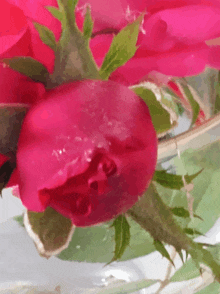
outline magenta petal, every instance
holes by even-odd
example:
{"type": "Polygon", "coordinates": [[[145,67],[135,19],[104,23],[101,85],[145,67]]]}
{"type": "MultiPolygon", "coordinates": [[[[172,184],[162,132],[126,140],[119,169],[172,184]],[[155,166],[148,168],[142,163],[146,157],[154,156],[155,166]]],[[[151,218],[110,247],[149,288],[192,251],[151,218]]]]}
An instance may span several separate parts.
{"type": "MultiPolygon", "coordinates": [[[[153,15],[158,17],[167,24],[167,34],[176,38],[178,41],[189,45],[203,42],[203,41],[216,38],[220,36],[220,9],[215,7],[208,6],[202,5],[188,5],[190,6],[181,7],[173,9],[164,9],[153,15]]],[[[145,28],[146,32],[148,30],[148,26],[146,24],[145,28]]]]}

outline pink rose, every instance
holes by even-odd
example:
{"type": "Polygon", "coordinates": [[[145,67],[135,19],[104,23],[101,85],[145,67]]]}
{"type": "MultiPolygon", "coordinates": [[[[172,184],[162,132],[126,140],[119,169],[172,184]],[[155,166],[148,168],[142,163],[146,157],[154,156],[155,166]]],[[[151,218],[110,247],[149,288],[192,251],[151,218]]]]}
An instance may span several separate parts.
{"type": "Polygon", "coordinates": [[[115,2],[113,6],[109,1],[89,0],[80,0],[78,5],[81,6],[88,2],[91,6],[92,14],[95,24],[94,31],[97,37],[107,33],[108,37],[99,38],[99,54],[97,51],[97,40],[96,43],[96,58],[99,60],[103,59],[102,45],[106,42],[105,38],[113,37],[113,33],[117,33],[127,24],[135,20],[142,12],[146,12],[140,31],[138,42],[139,48],[134,57],[123,66],[118,69],[111,75],[110,79],[119,82],[129,85],[137,83],[148,75],[152,71],[156,71],[167,75],[179,77],[195,75],[200,73],[204,70],[206,66],[212,66],[220,69],[220,54],[219,46],[208,46],[210,40],[220,37],[220,2],[216,0],[188,0],[183,1],[181,0],[163,1],[159,0],[143,1],[135,1],[127,0],[115,2]]]}
{"type": "Polygon", "coordinates": [[[40,212],[44,211],[46,207],[50,206],[65,216],[71,219],[76,226],[88,226],[110,220],[115,216],[128,210],[144,192],[148,186],[155,170],[157,155],[157,138],[147,106],[135,93],[124,86],[114,82],[85,80],[60,86],[47,92],[45,99],[30,110],[25,118],[22,128],[18,145],[17,162],[20,196],[23,203],[29,210],[40,212]]]}

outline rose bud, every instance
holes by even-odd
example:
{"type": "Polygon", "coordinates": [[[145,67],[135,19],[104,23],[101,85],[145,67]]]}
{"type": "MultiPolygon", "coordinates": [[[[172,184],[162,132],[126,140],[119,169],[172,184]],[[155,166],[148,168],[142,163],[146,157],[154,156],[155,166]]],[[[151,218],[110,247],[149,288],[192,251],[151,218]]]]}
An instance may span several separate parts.
{"type": "Polygon", "coordinates": [[[111,81],[85,80],[63,85],[47,92],[44,100],[33,107],[27,114],[23,123],[18,144],[17,163],[19,182],[20,198],[29,211],[42,212],[49,206],[70,219],[77,226],[88,226],[107,221],[131,208],[148,187],[154,173],[157,159],[157,139],[148,108],[144,101],[133,92],[123,85],[111,81]]]}

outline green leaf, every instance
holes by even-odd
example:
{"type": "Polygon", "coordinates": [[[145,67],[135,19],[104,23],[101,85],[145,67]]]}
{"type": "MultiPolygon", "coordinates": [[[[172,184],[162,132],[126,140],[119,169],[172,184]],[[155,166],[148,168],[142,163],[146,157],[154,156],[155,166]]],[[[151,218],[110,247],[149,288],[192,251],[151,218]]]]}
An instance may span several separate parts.
{"type": "Polygon", "coordinates": [[[23,215],[17,215],[19,216],[14,216],[16,217],[12,218],[20,224],[20,226],[24,227],[23,219],[23,215]]]}
{"type": "MultiPolygon", "coordinates": [[[[161,185],[168,188],[173,189],[181,190],[184,186],[184,184],[182,179],[182,175],[178,175],[167,173],[166,170],[163,170],[159,171],[155,171],[155,173],[153,179],[155,181],[161,185]]],[[[190,175],[185,175],[184,177],[187,184],[191,183],[193,179],[197,177],[203,170],[202,168],[201,170],[194,174],[190,175]]]]}
{"type": "Polygon", "coordinates": [[[172,213],[180,217],[186,218],[190,217],[189,211],[185,209],[182,207],[173,207],[175,208],[171,208],[172,213]]]}
{"type": "Polygon", "coordinates": [[[133,57],[137,49],[136,45],[139,32],[139,28],[143,18],[143,14],[142,14],[131,24],[128,25],[117,34],[114,38],[112,42],[109,50],[105,57],[103,62],[99,73],[102,79],[108,79],[108,78],[111,74],[113,72],[119,67],[123,65],[130,59],[133,57]]]}
{"type": "Polygon", "coordinates": [[[74,232],[75,226],[71,224],[71,220],[63,216],[50,207],[48,207],[45,211],[41,213],[29,211],[26,211],[24,215],[24,224],[27,231],[29,235],[34,241],[40,255],[47,258],[51,257],[52,255],[56,255],[66,248],[67,248],[74,232]]]}
{"type": "Polygon", "coordinates": [[[203,236],[205,235],[200,232],[194,229],[190,228],[186,228],[183,230],[186,234],[193,235],[203,235],[203,236]]]}
{"type": "MultiPolygon", "coordinates": [[[[189,149],[181,154],[181,158],[188,173],[195,173],[199,169],[203,168],[204,169],[200,176],[194,179],[194,189],[190,192],[194,199],[194,211],[197,216],[199,215],[204,221],[201,222],[200,220],[196,218],[192,219],[188,226],[193,229],[197,230],[203,234],[206,234],[209,229],[213,226],[216,221],[220,216],[220,199],[219,195],[220,185],[219,181],[220,175],[220,142],[217,141],[197,150],[189,149]]],[[[176,194],[176,203],[180,201],[180,197],[182,203],[178,205],[180,205],[187,209],[186,200],[184,205],[184,195],[176,194]]],[[[180,164],[178,158],[175,158],[174,163],[175,164],[177,173],[179,172],[180,164]]]]}
{"type": "Polygon", "coordinates": [[[144,280],[134,281],[136,282],[131,282],[118,286],[114,286],[110,288],[109,289],[109,285],[108,288],[100,291],[96,293],[98,294],[125,294],[134,293],[134,291],[136,291],[149,287],[154,284],[160,281],[158,280],[150,280],[142,279],[144,280]]]}
{"type": "MultiPolygon", "coordinates": [[[[175,208],[171,208],[172,213],[177,216],[179,217],[188,218],[190,217],[189,211],[182,207],[173,207],[175,208]]],[[[195,214],[192,215],[197,218],[198,218],[203,221],[203,219],[199,216],[195,214]]]]}
{"type": "MultiPolygon", "coordinates": [[[[109,228],[109,222],[100,226],[97,226],[85,228],[76,228],[72,239],[67,249],[61,252],[61,254],[57,257],[63,260],[73,260],[87,262],[99,262],[106,263],[113,258],[114,244],[114,230],[109,228]]],[[[120,260],[120,261],[124,261],[132,259],[140,256],[144,256],[156,250],[155,249],[152,237],[145,231],[135,222],[129,218],[131,240],[130,241],[130,246],[128,246],[120,260]]]]}
{"type": "Polygon", "coordinates": [[[0,196],[2,193],[3,188],[7,185],[7,184],[13,172],[16,167],[16,162],[11,160],[7,160],[0,168],[0,196]]]}
{"type": "Polygon", "coordinates": [[[49,73],[45,66],[36,60],[31,57],[15,57],[13,58],[6,58],[0,61],[7,65],[14,70],[19,72],[24,75],[31,78],[32,80],[36,82],[42,82],[45,86],[49,77],[49,73]]]}
{"type": "Polygon", "coordinates": [[[164,109],[160,103],[156,98],[155,94],[150,90],[143,87],[139,87],[137,88],[133,88],[132,90],[140,97],[144,100],[147,105],[149,109],[152,120],[152,122],[157,133],[158,134],[160,134],[168,130],[172,127],[170,120],[170,115],[167,110],[164,109]]]}
{"type": "Polygon", "coordinates": [[[44,43],[50,47],[53,51],[56,51],[57,47],[55,36],[53,32],[47,27],[35,22],[33,23],[36,29],[39,33],[40,37],[43,42],[44,43]]]}
{"type": "Polygon", "coordinates": [[[61,11],[55,7],[51,6],[45,6],[45,7],[54,17],[60,21],[62,21],[63,15],[61,11]]]}
{"type": "Polygon", "coordinates": [[[20,132],[23,120],[27,112],[29,107],[27,105],[17,104],[0,104],[0,130],[1,128],[0,137],[0,153],[6,155],[11,151],[15,153],[17,149],[17,146],[20,132]]]}
{"type": "Polygon", "coordinates": [[[181,84],[181,88],[182,87],[186,97],[188,99],[192,109],[193,115],[191,125],[192,126],[194,125],[198,117],[200,111],[200,107],[198,103],[194,98],[189,88],[186,84],[181,84]]]}
{"type": "MultiPolygon", "coordinates": [[[[84,36],[76,24],[75,19],[75,7],[78,1],[66,0],[58,0],[59,12],[61,13],[62,17],[61,21],[62,25],[62,29],[61,36],[57,44],[57,48],[55,56],[54,70],[50,77],[47,85],[47,89],[51,89],[56,87],[64,83],[71,82],[76,80],[89,79],[100,79],[100,77],[97,65],[94,59],[89,46],[89,38],[84,36]]],[[[91,31],[91,24],[88,16],[86,19],[85,26],[87,37],[89,33],[89,28],[91,31]]]]}
{"type": "Polygon", "coordinates": [[[170,282],[177,282],[186,281],[200,276],[200,272],[198,268],[196,266],[193,260],[190,257],[190,259],[186,261],[180,269],[176,271],[172,277],[171,276],[170,282]]]}
{"type": "Polygon", "coordinates": [[[91,37],[93,28],[93,21],[91,15],[91,10],[89,6],[86,7],[86,12],[84,21],[83,26],[83,33],[85,38],[88,39],[91,37]]]}
{"type": "Polygon", "coordinates": [[[173,266],[175,266],[172,259],[171,258],[168,252],[163,244],[158,240],[154,240],[154,245],[157,251],[161,253],[162,256],[166,258],[171,262],[173,266]]]}
{"type": "Polygon", "coordinates": [[[115,232],[115,245],[114,256],[110,262],[116,261],[117,260],[121,258],[124,252],[128,246],[130,242],[130,227],[128,222],[125,216],[123,215],[119,215],[114,221],[112,225],[113,228],[114,226],[115,232]]]}
{"type": "Polygon", "coordinates": [[[193,292],[195,293],[198,294],[219,294],[220,292],[220,284],[218,282],[214,282],[212,283],[203,289],[197,292],[193,292]]]}

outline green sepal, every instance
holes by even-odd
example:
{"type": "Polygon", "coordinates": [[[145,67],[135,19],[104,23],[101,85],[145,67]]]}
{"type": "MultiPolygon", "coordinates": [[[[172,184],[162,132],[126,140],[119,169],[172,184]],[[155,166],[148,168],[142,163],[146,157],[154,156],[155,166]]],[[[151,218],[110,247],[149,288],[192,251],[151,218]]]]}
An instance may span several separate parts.
{"type": "Polygon", "coordinates": [[[168,252],[163,244],[163,243],[158,240],[154,240],[154,245],[157,251],[160,252],[162,256],[166,258],[171,262],[174,267],[175,267],[175,266],[172,259],[171,258],[168,252]]]}
{"type": "Polygon", "coordinates": [[[123,65],[130,59],[133,57],[137,49],[136,43],[138,38],[139,30],[140,25],[143,19],[144,14],[142,14],[131,24],[129,24],[124,28],[114,37],[109,50],[105,57],[101,67],[99,73],[102,79],[106,80],[111,74],[113,72],[118,68],[123,65]]]}
{"type": "Polygon", "coordinates": [[[47,27],[35,22],[34,21],[34,26],[38,32],[43,43],[50,47],[54,52],[57,50],[57,45],[54,33],[47,27]]]}
{"type": "Polygon", "coordinates": [[[6,186],[13,172],[16,167],[16,162],[11,160],[7,160],[0,168],[0,195],[2,198],[2,191],[6,186]]]}
{"type": "Polygon", "coordinates": [[[31,238],[33,239],[36,247],[39,253],[42,257],[49,258],[53,255],[57,255],[62,251],[67,248],[74,232],[75,228],[70,219],[67,218],[60,214],[56,211],[50,207],[47,207],[45,211],[40,213],[27,210],[24,215],[24,223],[26,230],[31,238]]]}
{"type": "Polygon", "coordinates": [[[51,6],[45,6],[46,9],[57,19],[62,22],[63,15],[61,11],[55,7],[51,6]]]}
{"type": "Polygon", "coordinates": [[[91,15],[91,10],[89,6],[86,7],[86,12],[84,21],[83,26],[83,34],[86,39],[92,38],[91,37],[93,29],[93,21],[91,15]]]}
{"type": "Polygon", "coordinates": [[[25,104],[16,104],[10,103],[12,104],[0,104],[0,128],[1,132],[0,133],[0,153],[5,155],[8,156],[8,153],[11,152],[16,153],[17,147],[18,142],[21,129],[23,120],[29,108],[29,106],[25,104]]]}
{"type": "Polygon", "coordinates": [[[36,82],[40,82],[46,85],[49,78],[49,73],[46,67],[38,61],[34,59],[31,57],[14,57],[12,58],[6,58],[1,60],[1,62],[7,65],[14,70],[19,72],[24,75],[30,78],[34,81],[36,82]]]}

